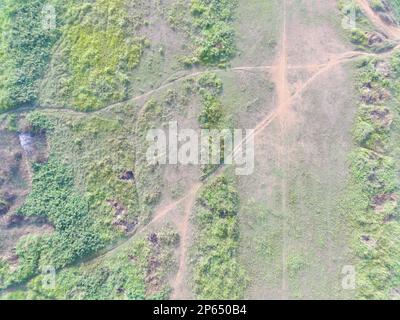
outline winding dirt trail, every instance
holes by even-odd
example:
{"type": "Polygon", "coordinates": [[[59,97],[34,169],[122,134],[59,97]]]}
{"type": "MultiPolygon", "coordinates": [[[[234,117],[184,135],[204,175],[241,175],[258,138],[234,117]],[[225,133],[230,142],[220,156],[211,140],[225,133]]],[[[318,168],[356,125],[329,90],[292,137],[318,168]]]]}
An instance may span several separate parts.
{"type": "MultiPolygon", "coordinates": [[[[327,63],[313,64],[300,64],[292,65],[288,64],[288,56],[287,21],[286,13],[287,7],[287,0],[283,0],[283,23],[279,50],[274,65],[258,66],[242,66],[226,69],[208,70],[191,73],[179,77],[143,94],[128,99],[124,101],[112,104],[94,112],[99,112],[110,110],[128,102],[138,101],[155,93],[161,91],[187,79],[194,78],[207,72],[217,72],[236,71],[240,72],[255,71],[270,73],[276,88],[276,107],[260,121],[254,129],[253,137],[257,136],[267,128],[274,120],[279,119],[280,127],[280,146],[278,150],[278,161],[282,167],[287,166],[288,149],[284,141],[285,132],[293,119],[294,115],[291,111],[290,106],[295,100],[300,98],[304,92],[324,74],[339,65],[366,55],[375,56],[379,55],[364,52],[350,51],[334,55],[327,63]],[[312,71],[311,76],[295,90],[294,94],[290,94],[288,79],[288,70],[305,70],[312,71]]],[[[211,179],[224,173],[226,167],[222,167],[206,180],[191,187],[186,194],[179,199],[165,206],[157,208],[153,215],[153,219],[147,224],[139,228],[134,234],[112,246],[102,254],[92,258],[97,259],[113,253],[118,250],[138,235],[143,233],[150,227],[168,216],[170,212],[177,208],[180,204],[185,204],[182,222],[177,226],[181,241],[180,242],[178,268],[175,278],[171,284],[173,291],[171,298],[176,299],[187,298],[185,284],[188,269],[186,264],[190,233],[190,219],[199,191],[203,185],[211,179]]],[[[379,29],[383,28],[392,39],[400,39],[400,30],[391,28],[385,25],[366,3],[364,0],[357,0],[363,9],[379,29]]],[[[281,285],[282,299],[286,299],[288,290],[286,245],[287,225],[284,217],[282,227],[283,241],[282,264],[282,280],[281,285]]],[[[281,200],[282,212],[285,213],[287,205],[287,179],[281,178],[281,187],[283,196],[281,200]]],[[[243,140],[232,153],[236,155],[247,140],[243,140]]],[[[48,110],[61,111],[58,109],[42,108],[48,110]]],[[[68,112],[80,113],[68,109],[68,112]]]]}
{"type": "MultiPolygon", "coordinates": [[[[283,0],[283,22],[280,48],[274,65],[260,66],[244,66],[221,70],[202,71],[182,76],[140,96],[130,99],[130,101],[138,100],[186,79],[195,77],[207,72],[240,71],[258,71],[271,73],[272,79],[276,87],[276,106],[274,110],[263,118],[254,129],[254,136],[258,136],[262,132],[276,119],[279,119],[280,127],[280,146],[278,152],[278,161],[282,167],[288,166],[288,149],[285,143],[285,133],[292,120],[294,115],[291,111],[290,106],[295,100],[300,98],[304,92],[324,74],[341,64],[366,55],[379,56],[374,54],[356,51],[349,51],[332,56],[327,63],[288,65],[287,20],[286,14],[287,6],[287,0],[283,0]],[[288,79],[288,70],[302,70],[300,69],[312,71],[311,76],[295,90],[294,94],[290,94],[288,79]]],[[[147,228],[164,218],[179,205],[185,203],[182,221],[177,227],[181,239],[180,243],[178,269],[175,277],[171,284],[173,291],[171,298],[176,299],[187,298],[187,288],[185,282],[187,278],[187,266],[186,262],[190,234],[190,219],[197,197],[198,192],[205,183],[214,177],[221,175],[227,167],[222,167],[211,176],[203,182],[195,185],[180,199],[166,206],[161,207],[156,210],[154,217],[150,223],[140,229],[132,238],[137,234],[144,232],[147,228]]],[[[287,225],[285,217],[283,217],[282,232],[283,236],[282,267],[282,278],[281,285],[282,299],[288,299],[287,253],[286,249],[287,235],[287,225]]],[[[287,207],[287,181],[284,177],[281,181],[282,197],[282,211],[284,215],[287,207]]],[[[360,0],[360,4],[367,14],[373,14],[374,22],[379,27],[383,27],[380,20],[368,6],[369,10],[364,9],[365,1],[360,0]]],[[[399,29],[393,30],[385,28],[386,32],[390,30],[388,34],[393,39],[397,39],[400,34],[399,29]]],[[[233,152],[233,155],[240,151],[242,145],[248,141],[244,139],[233,152]]],[[[117,250],[120,246],[116,246],[111,252],[117,250]]],[[[118,104],[107,107],[110,108],[118,104]]]]}
{"type": "MultiPolygon", "coordinates": [[[[303,65],[289,66],[282,63],[282,59],[276,59],[280,61],[277,66],[251,67],[237,67],[236,70],[246,70],[255,69],[261,72],[268,72],[272,71],[275,76],[276,83],[280,85],[279,91],[281,92],[279,96],[282,102],[278,103],[276,108],[262,119],[254,129],[254,134],[246,137],[234,150],[232,154],[237,154],[250,137],[256,137],[272,123],[277,118],[283,119],[283,115],[288,114],[289,107],[293,101],[301,96],[311,84],[318,80],[319,77],[332,68],[336,66],[364,55],[370,55],[377,56],[375,54],[351,51],[340,55],[327,64],[311,65],[303,65]],[[285,78],[287,70],[294,69],[310,69],[317,70],[302,87],[298,88],[294,94],[288,95],[287,87],[285,78]]],[[[102,254],[95,256],[88,260],[98,259],[112,254],[131,241],[137,236],[146,232],[149,228],[165,218],[175,209],[186,201],[192,205],[186,208],[184,221],[187,221],[178,226],[178,230],[181,236],[181,248],[187,248],[189,222],[191,212],[199,191],[203,185],[213,178],[221,175],[225,171],[226,167],[221,167],[216,172],[203,182],[194,186],[184,195],[179,199],[167,205],[157,208],[154,213],[151,221],[147,224],[142,226],[126,238],[109,247],[108,249],[104,250],[102,254]]],[[[179,254],[179,267],[178,272],[172,285],[173,288],[178,288],[184,280],[182,275],[185,270],[186,266],[184,266],[182,261],[186,261],[186,249],[179,254]]],[[[202,73],[188,75],[182,78],[187,78],[195,76],[202,73]]],[[[58,111],[58,109],[42,109],[50,111],[58,111]]],[[[144,95],[131,99],[138,100],[144,95]]],[[[65,111],[76,113],[69,109],[65,111]]],[[[153,92],[162,89],[156,89],[151,92],[153,92]]],[[[178,297],[178,293],[172,295],[178,297]]],[[[100,112],[104,110],[102,109],[95,112],[100,112]]],[[[147,96],[152,94],[146,93],[147,96]]]]}
{"type": "Polygon", "coordinates": [[[193,192],[189,198],[187,199],[187,203],[185,207],[183,220],[179,228],[181,242],[180,245],[179,259],[178,270],[176,276],[174,280],[172,289],[173,291],[171,299],[175,300],[184,299],[190,295],[188,287],[184,280],[187,279],[187,252],[189,245],[189,239],[190,219],[192,211],[196,201],[197,192],[200,189],[201,185],[199,184],[194,188],[196,192],[193,192]]]}
{"type": "Polygon", "coordinates": [[[394,41],[400,40],[400,30],[398,27],[385,23],[381,18],[370,6],[367,0],[357,0],[357,2],[361,9],[378,30],[378,31],[382,32],[385,36],[392,40],[396,40],[394,41]]]}

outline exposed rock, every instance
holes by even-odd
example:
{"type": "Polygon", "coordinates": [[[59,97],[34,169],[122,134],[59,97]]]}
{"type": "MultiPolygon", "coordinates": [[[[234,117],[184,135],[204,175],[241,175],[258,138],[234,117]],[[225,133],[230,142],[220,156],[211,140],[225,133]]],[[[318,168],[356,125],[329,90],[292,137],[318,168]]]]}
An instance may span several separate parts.
{"type": "Polygon", "coordinates": [[[385,108],[381,109],[375,109],[370,113],[372,117],[381,127],[386,128],[390,127],[393,121],[393,117],[391,114],[389,109],[385,108]]]}
{"type": "Polygon", "coordinates": [[[376,32],[367,32],[368,43],[370,47],[371,46],[379,45],[385,42],[386,38],[385,36],[380,33],[376,32]]]}
{"type": "Polygon", "coordinates": [[[133,180],[135,179],[135,175],[134,175],[133,171],[129,171],[131,170],[124,172],[120,177],[121,180],[133,180]]]}
{"type": "Polygon", "coordinates": [[[392,205],[396,205],[400,198],[397,194],[391,193],[393,194],[385,194],[377,195],[373,198],[372,202],[372,206],[376,213],[377,212],[382,212],[384,209],[386,204],[390,202],[394,204],[392,205]]]}
{"type": "Polygon", "coordinates": [[[361,98],[364,103],[370,105],[374,104],[378,104],[386,100],[390,97],[390,93],[386,90],[383,88],[373,88],[369,86],[365,86],[362,91],[362,93],[361,98]]]}
{"type": "Polygon", "coordinates": [[[127,209],[121,205],[121,204],[114,200],[108,200],[107,203],[115,209],[115,217],[113,220],[112,224],[118,228],[119,229],[126,233],[129,233],[133,231],[138,223],[136,219],[130,221],[127,216],[127,209]]]}
{"type": "Polygon", "coordinates": [[[9,216],[6,222],[6,227],[9,228],[13,228],[19,226],[24,222],[25,218],[23,216],[17,215],[12,215],[10,216],[9,216]]]}
{"type": "Polygon", "coordinates": [[[0,198],[0,215],[3,215],[7,213],[9,209],[9,207],[8,202],[7,204],[4,200],[3,202],[0,198]]]}
{"type": "Polygon", "coordinates": [[[361,241],[368,246],[372,248],[376,247],[377,243],[377,241],[370,236],[368,235],[362,235],[361,237],[361,241]]]}
{"type": "Polygon", "coordinates": [[[153,244],[153,245],[157,245],[159,242],[159,241],[158,237],[156,233],[152,233],[150,234],[149,234],[148,238],[149,242],[153,244]]]}

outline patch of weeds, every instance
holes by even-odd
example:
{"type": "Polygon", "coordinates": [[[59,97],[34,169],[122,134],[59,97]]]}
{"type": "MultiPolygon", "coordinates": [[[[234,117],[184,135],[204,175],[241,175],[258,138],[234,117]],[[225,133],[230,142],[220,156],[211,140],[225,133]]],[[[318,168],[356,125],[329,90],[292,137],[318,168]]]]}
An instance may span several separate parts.
{"type": "Polygon", "coordinates": [[[353,251],[357,259],[357,297],[361,299],[383,299],[396,298],[396,289],[400,284],[399,264],[400,256],[399,248],[400,244],[399,203],[399,177],[398,155],[394,146],[398,143],[399,125],[399,111],[393,107],[393,96],[397,95],[398,90],[396,74],[398,69],[398,60],[395,55],[392,59],[392,66],[388,65],[386,61],[364,60],[358,67],[358,80],[357,84],[360,94],[361,103],[353,131],[354,139],[357,145],[350,158],[351,166],[351,182],[348,193],[351,199],[346,210],[351,211],[351,220],[354,225],[353,251]],[[388,93],[379,99],[370,99],[375,95],[370,93],[382,92],[383,89],[388,93]],[[369,99],[364,98],[367,90],[369,99]]]}
{"type": "Polygon", "coordinates": [[[35,103],[37,99],[40,80],[42,79],[51,55],[52,48],[59,36],[59,30],[55,29],[45,30],[42,25],[43,16],[42,11],[48,0],[31,0],[19,1],[4,1],[0,14],[0,112],[5,111],[25,105],[35,103]]]}
{"type": "Polygon", "coordinates": [[[301,255],[292,255],[294,256],[290,256],[287,263],[287,267],[290,278],[295,278],[299,273],[305,269],[308,265],[307,261],[305,257],[301,255]]]}
{"type": "Polygon", "coordinates": [[[233,58],[236,52],[235,35],[234,29],[232,25],[237,5],[237,0],[191,0],[187,8],[187,4],[181,1],[176,4],[171,11],[169,17],[170,23],[185,31],[193,39],[194,53],[194,57],[182,57],[181,62],[188,67],[195,64],[212,65],[217,65],[223,68],[233,58]],[[185,18],[183,13],[190,14],[190,19],[185,18]]]}
{"type": "Polygon", "coordinates": [[[85,256],[98,250],[105,244],[102,235],[102,227],[90,216],[88,198],[74,190],[73,174],[70,168],[51,158],[47,164],[33,164],[34,175],[32,185],[32,191],[25,201],[24,205],[17,211],[17,215],[39,217],[45,219],[54,226],[54,233],[42,236],[28,236],[19,241],[16,252],[19,262],[17,269],[8,275],[7,284],[20,283],[37,274],[42,266],[52,266],[57,269],[62,268],[85,256]]]}
{"type": "Polygon", "coordinates": [[[26,119],[30,126],[30,128],[33,132],[38,133],[48,132],[54,130],[55,126],[55,124],[44,114],[39,111],[33,111],[35,112],[31,112],[27,115],[26,119]]]}
{"type": "Polygon", "coordinates": [[[237,256],[239,241],[239,229],[237,216],[239,205],[239,197],[233,181],[223,176],[215,179],[206,186],[199,197],[199,206],[196,216],[197,238],[193,247],[194,255],[193,271],[194,289],[197,298],[202,299],[242,299],[247,285],[248,281],[245,271],[238,261],[237,256]]]}
{"type": "Polygon", "coordinates": [[[51,70],[47,77],[55,77],[51,81],[56,83],[50,84],[53,89],[55,97],[51,97],[52,103],[56,100],[62,105],[66,105],[75,109],[84,111],[95,110],[115,102],[125,100],[127,96],[131,73],[139,63],[146,43],[145,39],[135,36],[129,27],[131,23],[136,24],[140,22],[131,20],[126,0],[99,0],[97,1],[85,1],[79,4],[71,4],[65,13],[67,24],[63,30],[60,47],[57,52],[57,66],[58,70],[51,70]]]}
{"type": "Polygon", "coordinates": [[[27,285],[27,291],[19,291],[3,296],[3,299],[14,299],[18,297],[25,299],[50,299],[87,300],[156,300],[168,298],[170,290],[167,281],[167,275],[173,265],[172,251],[176,243],[176,232],[169,228],[164,228],[160,232],[149,234],[147,238],[140,238],[133,241],[128,247],[108,256],[102,257],[92,262],[64,269],[56,274],[55,288],[44,288],[42,284],[44,275],[40,275],[31,280],[27,285]]]}

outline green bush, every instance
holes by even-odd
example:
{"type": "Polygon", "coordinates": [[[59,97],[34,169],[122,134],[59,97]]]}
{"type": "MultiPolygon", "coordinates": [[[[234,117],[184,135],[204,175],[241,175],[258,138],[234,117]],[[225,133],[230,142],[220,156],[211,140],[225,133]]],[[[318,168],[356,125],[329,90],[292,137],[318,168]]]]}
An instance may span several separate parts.
{"type": "Polygon", "coordinates": [[[239,197],[236,189],[228,181],[225,177],[221,177],[212,182],[200,195],[200,200],[201,204],[209,208],[213,213],[217,214],[222,217],[231,216],[236,214],[238,210],[239,206],[239,197]]]}
{"type": "Polygon", "coordinates": [[[197,298],[202,299],[238,299],[243,298],[244,292],[247,285],[247,277],[243,268],[237,260],[237,254],[239,239],[239,232],[237,214],[239,207],[239,198],[233,182],[224,177],[219,177],[207,185],[200,195],[199,200],[200,207],[197,212],[196,219],[196,224],[198,232],[194,247],[194,268],[193,272],[194,288],[197,298]]]}
{"type": "Polygon", "coordinates": [[[235,40],[235,33],[232,24],[235,9],[237,4],[237,0],[192,0],[191,5],[191,12],[193,16],[195,28],[199,31],[199,35],[196,41],[197,49],[197,57],[203,64],[210,65],[219,65],[227,63],[234,55],[236,51],[235,40]]]}
{"type": "Polygon", "coordinates": [[[359,29],[355,29],[351,31],[350,38],[351,42],[357,45],[362,46],[367,46],[368,44],[368,38],[366,34],[366,33],[359,29]]]}
{"type": "Polygon", "coordinates": [[[39,83],[44,74],[51,55],[52,48],[59,36],[58,30],[45,30],[42,26],[42,8],[49,2],[45,0],[16,0],[12,1],[6,1],[0,13],[0,112],[35,102],[38,96],[38,89],[39,83]]]}
{"type": "Polygon", "coordinates": [[[43,132],[50,131],[54,130],[55,126],[53,122],[44,114],[39,111],[33,111],[28,114],[26,118],[33,132],[43,132]]]}

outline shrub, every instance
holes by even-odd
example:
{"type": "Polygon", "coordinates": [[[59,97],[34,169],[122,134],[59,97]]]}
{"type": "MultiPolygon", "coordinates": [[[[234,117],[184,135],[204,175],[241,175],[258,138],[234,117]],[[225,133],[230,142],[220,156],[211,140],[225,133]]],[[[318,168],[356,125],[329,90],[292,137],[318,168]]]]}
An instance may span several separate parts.
{"type": "Polygon", "coordinates": [[[29,113],[26,118],[28,122],[31,127],[32,131],[37,132],[50,131],[54,129],[54,123],[44,114],[39,111],[34,111],[30,113],[29,113]]]}
{"type": "Polygon", "coordinates": [[[57,269],[64,267],[77,259],[94,252],[103,246],[100,230],[96,226],[95,222],[89,214],[88,205],[85,195],[78,194],[74,189],[73,175],[70,169],[51,158],[47,164],[35,164],[32,190],[22,207],[18,210],[17,214],[27,216],[36,216],[46,218],[54,226],[55,230],[53,234],[40,237],[28,237],[18,243],[17,254],[20,260],[19,268],[14,279],[15,282],[20,282],[36,274],[40,266],[52,265],[57,269]]]}
{"type": "Polygon", "coordinates": [[[204,190],[200,196],[200,202],[207,207],[214,213],[222,217],[235,215],[237,213],[239,204],[239,198],[238,194],[236,190],[228,180],[224,177],[220,177],[214,181],[204,190]]]}
{"type": "Polygon", "coordinates": [[[38,95],[38,89],[39,83],[46,69],[47,64],[50,58],[52,48],[60,33],[56,30],[44,30],[42,26],[42,10],[47,1],[45,0],[18,0],[6,2],[0,14],[0,29],[2,46],[0,46],[0,112],[26,104],[35,102],[38,95]]]}
{"type": "Polygon", "coordinates": [[[194,289],[198,299],[239,299],[243,297],[244,291],[247,285],[247,277],[243,268],[237,260],[237,253],[239,237],[239,233],[237,217],[237,212],[239,208],[239,199],[238,194],[232,182],[225,177],[219,177],[207,185],[201,194],[199,199],[200,207],[197,212],[196,219],[198,234],[194,247],[194,289]]]}
{"type": "Polygon", "coordinates": [[[235,34],[231,24],[237,3],[237,1],[227,0],[192,0],[191,5],[191,12],[193,16],[195,29],[199,30],[199,35],[196,41],[197,49],[196,55],[203,64],[210,65],[220,65],[229,61],[234,55],[236,51],[235,40],[235,34]]]}

